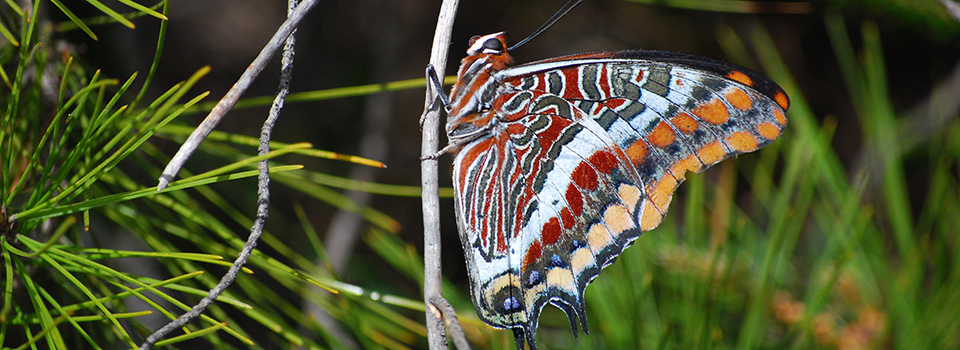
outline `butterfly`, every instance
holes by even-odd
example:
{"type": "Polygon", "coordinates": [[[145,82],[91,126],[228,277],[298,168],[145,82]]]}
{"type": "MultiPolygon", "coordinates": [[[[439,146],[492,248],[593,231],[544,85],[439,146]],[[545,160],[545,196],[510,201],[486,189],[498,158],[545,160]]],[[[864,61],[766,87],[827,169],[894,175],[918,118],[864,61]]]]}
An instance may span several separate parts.
{"type": "Polygon", "coordinates": [[[469,277],[472,299],[481,320],[494,327],[513,330],[518,350],[526,343],[535,350],[539,314],[547,302],[565,311],[575,337],[578,325],[588,334],[584,298],[585,287],[643,232],[653,229],[663,220],[674,192],[688,171],[699,172],[730,156],[757,150],[778,138],[784,131],[789,98],[776,83],[757,73],[729,63],[682,53],[655,51],[603,51],[559,57],[516,66],[507,52],[504,32],[471,38],[447,104],[446,132],[455,157],[452,170],[457,222],[469,277]]]}

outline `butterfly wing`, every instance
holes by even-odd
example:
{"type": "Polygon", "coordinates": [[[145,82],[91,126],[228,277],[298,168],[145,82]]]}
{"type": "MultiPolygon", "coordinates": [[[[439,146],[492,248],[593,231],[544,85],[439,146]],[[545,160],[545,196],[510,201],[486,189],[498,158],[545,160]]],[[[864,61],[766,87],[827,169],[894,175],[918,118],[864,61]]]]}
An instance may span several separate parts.
{"type": "Polygon", "coordinates": [[[501,112],[501,122],[491,130],[489,137],[479,139],[465,146],[458,154],[454,164],[455,201],[461,238],[467,257],[473,300],[480,316],[486,323],[503,328],[514,328],[519,343],[526,337],[535,349],[533,338],[540,310],[548,301],[566,311],[575,332],[577,318],[586,333],[587,327],[582,299],[585,286],[629,242],[640,234],[635,213],[643,195],[639,175],[625,154],[596,122],[568,101],[552,94],[535,91],[516,91],[499,96],[492,109],[501,112]]]}
{"type": "Polygon", "coordinates": [[[787,123],[784,114],[789,102],[779,86],[758,74],[730,64],[689,55],[654,51],[622,51],[575,55],[504,69],[492,76],[502,86],[486,112],[495,121],[485,135],[463,146],[454,163],[455,202],[475,305],[482,320],[494,326],[513,329],[520,348],[525,337],[532,348],[540,310],[548,301],[566,312],[576,335],[577,319],[586,333],[587,327],[582,296],[587,285],[643,232],[654,228],[662,221],[674,192],[688,170],[698,172],[730,156],[755,150],[778,138],[787,123]]]}
{"type": "Polygon", "coordinates": [[[655,51],[611,51],[567,56],[516,67],[500,72],[498,78],[521,89],[547,92],[564,98],[592,117],[628,155],[642,176],[644,188],[650,199],[645,201],[641,227],[645,231],[654,228],[661,222],[676,188],[685,178],[686,170],[698,172],[731,156],[756,150],[775,140],[786,126],[785,111],[790,103],[787,96],[777,84],[755,72],[724,62],[682,53],[655,51]]]}

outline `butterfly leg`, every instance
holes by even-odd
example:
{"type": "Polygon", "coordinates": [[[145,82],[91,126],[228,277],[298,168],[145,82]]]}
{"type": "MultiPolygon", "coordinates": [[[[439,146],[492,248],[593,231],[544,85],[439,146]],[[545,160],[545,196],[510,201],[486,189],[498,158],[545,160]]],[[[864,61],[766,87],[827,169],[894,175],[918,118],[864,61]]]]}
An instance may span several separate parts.
{"type": "Polygon", "coordinates": [[[443,87],[434,67],[429,63],[426,68],[426,73],[427,85],[432,87],[437,93],[437,97],[428,107],[425,112],[421,116],[419,123],[421,130],[426,116],[428,111],[433,111],[436,106],[437,98],[441,102],[445,112],[449,112],[451,107],[449,98],[443,90],[443,87]]]}
{"type": "Polygon", "coordinates": [[[436,90],[446,112],[450,112],[450,101],[448,96],[444,93],[442,84],[440,79],[435,69],[432,64],[428,64],[426,68],[426,76],[433,84],[434,89],[436,90]]]}
{"type": "Polygon", "coordinates": [[[440,150],[433,154],[427,155],[421,157],[421,161],[426,160],[434,160],[438,158],[442,155],[449,152],[458,147],[462,145],[460,144],[451,142],[446,146],[440,150]]]}
{"type": "Polygon", "coordinates": [[[440,150],[433,154],[421,157],[421,160],[433,160],[446,153],[448,153],[465,145],[481,137],[486,136],[488,131],[496,124],[490,124],[486,125],[475,132],[473,132],[471,136],[460,138],[454,138],[450,139],[448,144],[440,150]]]}

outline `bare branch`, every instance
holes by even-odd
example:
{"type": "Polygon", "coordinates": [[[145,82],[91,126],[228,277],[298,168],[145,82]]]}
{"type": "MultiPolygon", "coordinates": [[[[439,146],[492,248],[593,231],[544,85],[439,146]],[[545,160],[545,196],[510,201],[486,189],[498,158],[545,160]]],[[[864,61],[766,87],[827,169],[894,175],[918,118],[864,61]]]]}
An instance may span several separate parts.
{"type": "Polygon", "coordinates": [[[318,0],[305,0],[292,12],[255,59],[244,72],[239,79],[211,111],[201,124],[192,133],[164,169],[159,179],[158,191],[163,190],[174,178],[185,162],[213,130],[225,115],[235,104],[269,62],[272,57],[294,30],[301,20],[312,8],[318,0]]]}
{"type": "MultiPolygon", "coordinates": [[[[427,306],[426,321],[429,348],[433,350],[447,349],[442,320],[435,314],[430,306],[435,298],[442,298],[441,279],[441,266],[438,183],[437,159],[422,159],[421,164],[422,205],[424,225],[424,301],[427,306]]],[[[445,64],[458,0],[443,0],[438,18],[431,54],[430,62],[441,75],[445,70],[445,64]]],[[[427,83],[425,102],[421,155],[425,157],[436,153],[438,143],[439,109],[429,109],[437,95],[432,86],[427,83]]]]}
{"type": "MultiPolygon", "coordinates": [[[[258,205],[256,218],[249,236],[236,260],[218,284],[196,305],[188,312],[172,321],[149,336],[140,347],[141,350],[146,350],[170,332],[183,326],[201,314],[225,289],[231,285],[242,267],[246,262],[262,233],[264,223],[268,215],[269,201],[269,166],[267,158],[258,162],[258,205]]],[[[258,150],[258,154],[262,156],[270,152],[269,143],[274,126],[289,90],[289,84],[292,74],[292,68],[294,55],[295,35],[295,28],[286,37],[282,62],[281,77],[277,95],[272,106],[267,119],[262,126],[258,150]]],[[[301,10],[296,5],[298,0],[288,0],[288,17],[294,12],[294,8],[301,10]]]]}
{"type": "Polygon", "coordinates": [[[955,20],[960,21],[960,4],[951,0],[939,0],[944,6],[947,11],[955,20]]]}
{"type": "Polygon", "coordinates": [[[431,305],[436,307],[442,314],[443,321],[450,336],[454,343],[456,349],[461,350],[466,350],[470,349],[470,346],[466,339],[465,333],[464,332],[460,325],[454,309],[445,299],[439,296],[435,296],[435,298],[431,299],[431,305]]]}

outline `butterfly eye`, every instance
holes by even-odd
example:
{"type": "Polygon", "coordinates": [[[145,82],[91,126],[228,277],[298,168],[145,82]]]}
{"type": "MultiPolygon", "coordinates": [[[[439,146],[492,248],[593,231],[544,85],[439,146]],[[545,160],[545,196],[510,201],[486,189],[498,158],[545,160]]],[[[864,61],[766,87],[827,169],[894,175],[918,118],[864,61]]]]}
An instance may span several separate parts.
{"type": "Polygon", "coordinates": [[[498,54],[503,52],[503,45],[501,41],[495,38],[491,38],[486,40],[483,44],[483,53],[498,54]]]}

